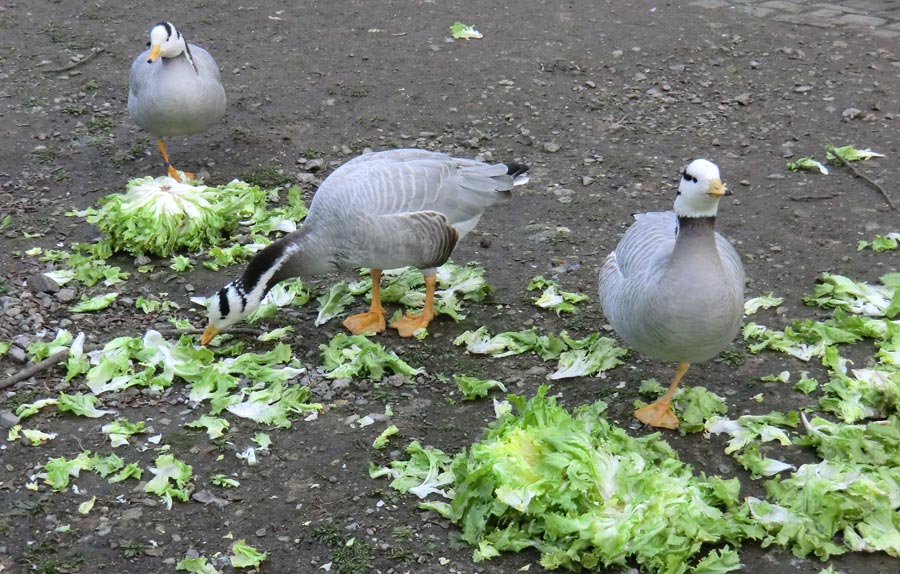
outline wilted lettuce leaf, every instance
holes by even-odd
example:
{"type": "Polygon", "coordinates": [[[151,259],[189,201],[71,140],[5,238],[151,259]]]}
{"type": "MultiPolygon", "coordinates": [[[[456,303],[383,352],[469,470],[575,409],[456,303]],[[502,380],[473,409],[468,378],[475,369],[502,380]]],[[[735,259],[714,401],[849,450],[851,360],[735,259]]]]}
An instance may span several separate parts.
{"type": "Polygon", "coordinates": [[[423,373],[424,369],[412,367],[400,358],[392,351],[386,350],[383,346],[364,335],[348,335],[344,333],[339,333],[331,339],[327,345],[320,345],[323,366],[327,371],[325,376],[332,379],[341,378],[367,377],[377,381],[383,377],[386,369],[394,373],[412,376],[423,373]]]}
{"type": "Polygon", "coordinates": [[[454,374],[453,378],[458,388],[462,394],[464,400],[471,400],[486,397],[491,389],[497,388],[504,392],[506,391],[506,387],[499,381],[491,379],[482,379],[477,377],[465,375],[454,374]]]}

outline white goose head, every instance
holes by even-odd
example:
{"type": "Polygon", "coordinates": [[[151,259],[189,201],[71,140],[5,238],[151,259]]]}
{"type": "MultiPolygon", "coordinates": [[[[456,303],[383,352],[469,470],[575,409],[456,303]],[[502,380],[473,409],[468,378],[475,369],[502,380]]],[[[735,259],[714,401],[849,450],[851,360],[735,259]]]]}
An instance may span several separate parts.
{"type": "Polygon", "coordinates": [[[724,196],[731,195],[731,191],[727,189],[721,181],[718,167],[713,163],[704,159],[698,159],[691,162],[683,171],[674,206],[674,211],[678,216],[691,218],[706,217],[716,217],[718,201],[724,196]]]}
{"type": "Polygon", "coordinates": [[[147,62],[152,63],[159,58],[171,58],[176,57],[187,51],[187,45],[184,39],[172,23],[168,22],[161,22],[153,27],[150,32],[150,43],[149,41],[150,53],[147,62]]]}
{"type": "Polygon", "coordinates": [[[208,324],[201,338],[201,344],[206,345],[220,332],[245,319],[259,307],[269,290],[284,277],[281,272],[284,264],[293,254],[297,247],[281,241],[269,245],[253,258],[242,276],[230,282],[208,300],[208,324]]]}

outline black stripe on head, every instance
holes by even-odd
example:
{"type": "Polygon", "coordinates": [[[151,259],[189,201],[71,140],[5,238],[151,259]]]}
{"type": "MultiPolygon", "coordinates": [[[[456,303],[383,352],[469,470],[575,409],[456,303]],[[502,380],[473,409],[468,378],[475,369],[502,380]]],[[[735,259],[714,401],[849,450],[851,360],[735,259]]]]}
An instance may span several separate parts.
{"type": "MultiPolygon", "coordinates": [[[[287,246],[286,242],[280,241],[276,241],[257,253],[249,263],[240,280],[245,289],[252,292],[256,287],[262,276],[274,266],[277,260],[282,257],[287,246]]],[[[265,292],[277,283],[278,272],[269,281],[269,285],[266,285],[265,292]]]]}
{"type": "Polygon", "coordinates": [[[227,293],[227,289],[222,289],[219,293],[219,302],[218,302],[220,317],[227,317],[230,312],[230,304],[228,300],[227,293]]]}
{"type": "Polygon", "coordinates": [[[166,21],[162,21],[152,27],[154,28],[158,26],[162,26],[166,30],[167,36],[167,40],[171,38],[172,33],[175,27],[170,23],[166,21]]]}

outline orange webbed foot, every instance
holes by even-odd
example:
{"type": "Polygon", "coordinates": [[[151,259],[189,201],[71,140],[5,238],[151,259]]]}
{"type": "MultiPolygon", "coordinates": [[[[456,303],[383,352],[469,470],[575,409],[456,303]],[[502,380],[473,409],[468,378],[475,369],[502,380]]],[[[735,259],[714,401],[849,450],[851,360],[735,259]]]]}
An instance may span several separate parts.
{"type": "Polygon", "coordinates": [[[370,311],[348,317],[343,321],[343,325],[354,334],[372,334],[384,331],[386,328],[386,323],[383,311],[380,313],[376,311],[370,311]]]}
{"type": "Polygon", "coordinates": [[[679,422],[669,402],[658,401],[634,411],[634,415],[637,419],[646,424],[655,428],[678,429],[679,422]]]}
{"type": "Polygon", "coordinates": [[[433,317],[428,316],[424,313],[418,314],[407,314],[390,324],[390,327],[396,329],[401,337],[412,337],[420,329],[427,328],[433,317]]]}

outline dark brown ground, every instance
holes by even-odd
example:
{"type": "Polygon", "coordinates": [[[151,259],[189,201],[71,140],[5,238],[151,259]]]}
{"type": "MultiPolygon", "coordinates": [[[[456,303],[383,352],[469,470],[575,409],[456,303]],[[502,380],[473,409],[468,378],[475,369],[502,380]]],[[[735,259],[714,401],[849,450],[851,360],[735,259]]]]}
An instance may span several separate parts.
{"type": "MultiPolygon", "coordinates": [[[[608,1],[443,3],[419,1],[260,3],[239,7],[187,0],[164,12],[152,3],[39,1],[0,4],[0,218],[12,214],[0,251],[6,298],[22,297],[24,278],[40,270],[40,262],[15,252],[94,237],[93,228],[63,212],[85,208],[136,176],[163,174],[151,137],[134,126],[126,111],[128,69],[153,23],[170,18],[190,41],[208,48],[220,64],[229,102],[227,118],[205,135],[172,139],[168,148],[177,167],[208,171],[212,184],[238,178],[285,184],[308,177],[300,157],[339,163],[366,148],[419,147],[532,164],[532,181],[508,206],[489,212],[453,258],[483,264],[496,293],[460,324],[438,320],[426,342],[406,341],[390,333],[379,340],[433,375],[459,372],[499,378],[529,396],[545,378],[535,357],[493,360],[465,355],[449,343],[460,332],[486,323],[494,332],[536,326],[585,334],[604,327],[596,299],[596,270],[635,212],[670,208],[679,171],[688,158],[706,157],[718,163],[735,196],[721,205],[720,226],[744,256],[750,296],[773,291],[786,297],[784,316],[763,316],[773,326],[816,313],[801,302],[823,270],[871,280],[897,267],[897,254],[856,253],[856,241],[898,229],[898,217],[875,190],[838,168],[829,176],[785,171],[785,152],[824,159],[823,144],[854,144],[889,156],[860,166],[898,200],[899,53],[895,44],[849,30],[826,30],[758,20],[727,9],[709,11],[676,3],[629,3],[608,1]],[[579,314],[559,319],[532,306],[525,286],[534,275],[557,276],[564,289],[584,292],[592,298],[579,314]],[[481,41],[446,41],[455,19],[474,24],[485,36],[481,41]],[[101,47],[105,52],[67,73],[50,71],[101,47]],[[859,108],[863,116],[849,121],[841,116],[846,108],[859,108]]],[[[452,453],[472,442],[492,416],[490,400],[454,404],[451,386],[430,377],[415,386],[377,388],[358,381],[326,401],[333,406],[317,420],[272,433],[273,452],[252,469],[233,456],[259,428],[234,418],[228,441],[211,445],[203,434],[180,426],[197,415],[180,402],[181,389],[161,397],[138,396],[123,412],[131,420],[153,420],[175,454],[193,464],[195,476],[236,472],[242,482],[231,505],[176,504],[171,512],[137,492],[84,473],[75,483],[99,499],[93,513],[83,517],[75,512],[84,495],[27,492],[23,486],[33,467],[48,458],[104,448],[99,421],[43,413],[36,419],[61,437],[38,449],[11,442],[0,453],[0,572],[171,572],[190,547],[209,557],[229,549],[228,532],[270,553],[264,572],[313,572],[336,559],[335,549],[311,534],[324,520],[369,545],[369,565],[350,572],[512,572],[530,564],[530,572],[542,571],[530,551],[473,565],[470,549],[456,543],[456,528],[417,510],[415,498],[397,495],[367,475],[369,460],[385,460],[369,446],[382,425],[360,430],[345,424],[345,417],[383,411],[384,402],[393,404],[401,445],[414,438],[452,453]],[[58,524],[71,524],[69,533],[53,532],[58,524]]],[[[731,416],[791,408],[813,401],[782,385],[757,382],[760,375],[808,368],[780,355],[747,356],[737,367],[719,361],[693,368],[687,380],[728,397],[731,416]],[[749,399],[764,391],[766,405],[749,399]]],[[[642,434],[629,415],[639,379],[671,377],[673,366],[634,356],[604,379],[571,379],[554,385],[570,406],[605,398],[614,421],[642,434]]],[[[199,268],[183,278],[132,275],[122,295],[166,291],[187,309],[188,286],[209,295],[239,270],[215,273],[199,268]]],[[[122,334],[136,335],[157,324],[129,305],[123,303],[69,326],[97,343],[122,334]]],[[[745,477],[716,439],[666,433],[673,446],[700,470],[745,477]]],[[[318,349],[340,326],[313,327],[313,306],[276,317],[270,326],[295,325],[294,351],[311,369],[319,364],[318,349]]],[[[740,552],[747,572],[816,573],[826,564],[748,545],[740,552]]],[[[42,310],[6,318],[0,326],[0,341],[55,328],[70,313],[51,299],[42,310]]],[[[0,409],[53,394],[61,373],[50,371],[0,396],[0,409]]],[[[896,573],[898,562],[886,556],[853,554],[833,560],[847,574],[896,573]]],[[[4,357],[0,374],[22,368],[4,357]]],[[[202,327],[199,310],[179,313],[202,327]]],[[[760,493],[760,484],[746,480],[745,494],[760,493]]],[[[151,452],[139,455],[146,468],[151,452]]]]}

